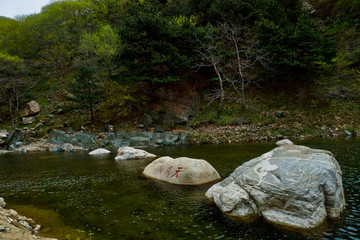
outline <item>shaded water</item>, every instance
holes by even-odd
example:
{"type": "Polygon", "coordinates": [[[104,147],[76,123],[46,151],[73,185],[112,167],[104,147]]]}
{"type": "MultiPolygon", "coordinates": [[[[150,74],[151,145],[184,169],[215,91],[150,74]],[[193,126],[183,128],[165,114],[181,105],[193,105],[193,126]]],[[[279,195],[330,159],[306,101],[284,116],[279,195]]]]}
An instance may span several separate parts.
{"type": "MultiPolygon", "coordinates": [[[[104,158],[91,157],[85,153],[33,153],[0,155],[0,196],[4,197],[10,207],[37,220],[43,227],[43,234],[63,239],[69,233],[72,240],[78,236],[75,229],[79,229],[94,233],[94,239],[218,239],[360,239],[360,141],[356,140],[346,141],[309,141],[300,143],[308,146],[332,151],[339,162],[343,172],[343,182],[346,194],[347,210],[343,220],[326,226],[319,232],[312,233],[308,236],[300,236],[299,234],[276,229],[263,221],[248,225],[233,222],[219,212],[217,208],[204,202],[204,193],[212,184],[200,186],[176,186],[143,178],[141,174],[144,168],[152,160],[114,162],[114,154],[104,158]]],[[[209,145],[148,148],[147,150],[158,155],[175,157],[184,156],[205,159],[217,169],[222,178],[226,177],[239,165],[272,149],[276,145],[269,143],[252,143],[235,145],[209,145]]]]}

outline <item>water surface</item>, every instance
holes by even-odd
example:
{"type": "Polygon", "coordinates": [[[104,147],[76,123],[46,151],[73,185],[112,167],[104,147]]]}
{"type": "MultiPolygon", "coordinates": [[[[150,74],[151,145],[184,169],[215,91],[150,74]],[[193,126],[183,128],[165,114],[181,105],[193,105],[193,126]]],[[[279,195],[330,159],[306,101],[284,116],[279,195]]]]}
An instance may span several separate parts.
{"type": "MultiPolygon", "coordinates": [[[[72,240],[79,236],[76,229],[94,233],[93,239],[105,240],[112,239],[278,239],[360,239],[360,195],[360,141],[354,139],[346,141],[315,141],[298,142],[311,147],[331,150],[339,162],[343,172],[343,182],[346,194],[347,208],[344,218],[337,222],[331,222],[318,231],[303,235],[278,229],[261,220],[253,224],[242,224],[231,221],[214,206],[207,204],[204,200],[204,193],[212,184],[197,186],[175,186],[141,177],[144,167],[152,160],[142,160],[114,162],[115,154],[102,158],[92,157],[85,153],[36,153],[0,155],[0,196],[5,198],[9,208],[14,208],[23,214],[33,218],[42,224],[44,235],[65,239],[65,235],[70,235],[72,240]]],[[[147,150],[160,156],[178,157],[183,156],[205,159],[218,170],[222,178],[227,177],[237,166],[274,148],[274,143],[250,143],[231,145],[206,145],[148,148],[147,150]]]]}

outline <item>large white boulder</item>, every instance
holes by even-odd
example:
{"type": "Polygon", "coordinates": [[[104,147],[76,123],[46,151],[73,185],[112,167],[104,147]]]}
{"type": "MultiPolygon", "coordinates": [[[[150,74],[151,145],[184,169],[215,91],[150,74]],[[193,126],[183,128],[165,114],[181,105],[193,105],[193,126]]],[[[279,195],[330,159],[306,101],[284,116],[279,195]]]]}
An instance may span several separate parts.
{"type": "Polygon", "coordinates": [[[239,167],[227,178],[211,187],[205,195],[208,200],[214,203],[226,214],[233,218],[247,222],[262,216],[269,222],[280,225],[297,228],[313,228],[319,225],[328,218],[334,219],[339,218],[345,207],[345,202],[340,165],[329,151],[313,149],[303,146],[285,144],[257,158],[250,160],[239,167]]]}
{"type": "Polygon", "coordinates": [[[111,151],[108,150],[103,148],[99,148],[97,149],[96,149],[90,152],[89,155],[100,155],[109,154],[111,151]]]}
{"type": "Polygon", "coordinates": [[[138,159],[155,158],[156,156],[156,155],[149,153],[143,150],[132,148],[134,147],[121,147],[118,149],[118,153],[116,157],[115,156],[115,160],[119,161],[120,160],[133,160],[138,159]]]}
{"type": "Polygon", "coordinates": [[[180,185],[198,185],[203,184],[221,179],[218,173],[207,161],[200,159],[193,159],[185,157],[182,157],[174,159],[170,157],[162,157],[155,160],[146,167],[143,173],[146,177],[180,185]]]}

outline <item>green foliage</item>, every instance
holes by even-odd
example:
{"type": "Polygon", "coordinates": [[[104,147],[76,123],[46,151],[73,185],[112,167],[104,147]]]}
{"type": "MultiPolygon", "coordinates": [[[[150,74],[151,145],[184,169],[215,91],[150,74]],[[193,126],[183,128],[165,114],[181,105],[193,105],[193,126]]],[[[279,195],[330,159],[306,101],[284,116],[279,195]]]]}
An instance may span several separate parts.
{"type": "Polygon", "coordinates": [[[351,27],[344,31],[342,33],[339,39],[338,44],[337,55],[335,59],[333,60],[335,61],[338,68],[343,69],[353,66],[359,65],[360,61],[360,34],[355,27],[351,27]]]}
{"type": "Polygon", "coordinates": [[[115,61],[117,54],[119,54],[123,47],[120,44],[119,38],[115,30],[108,25],[104,25],[100,27],[93,33],[85,33],[81,36],[79,48],[81,54],[78,59],[77,65],[84,65],[91,66],[97,78],[110,80],[112,76],[115,69],[115,61]]]}
{"type": "Polygon", "coordinates": [[[121,35],[125,46],[121,62],[124,67],[123,71],[119,74],[122,80],[126,82],[136,82],[140,81],[155,82],[167,82],[178,81],[180,77],[179,69],[188,65],[190,61],[192,50],[187,46],[191,46],[191,42],[194,31],[194,27],[190,19],[186,18],[179,24],[174,23],[174,18],[165,17],[161,4],[155,0],[139,2],[134,1],[127,4],[127,12],[121,22],[121,35]]]}
{"type": "Polygon", "coordinates": [[[0,104],[8,106],[1,111],[8,110],[8,114],[5,115],[5,117],[11,116],[12,126],[15,127],[15,115],[19,112],[20,108],[20,104],[22,103],[24,96],[31,87],[29,81],[25,77],[28,71],[25,61],[17,56],[13,56],[5,53],[0,53],[0,104]]]}
{"type": "Polygon", "coordinates": [[[333,54],[333,49],[331,39],[325,37],[319,24],[312,20],[308,14],[300,9],[296,1],[288,1],[293,3],[288,5],[284,5],[278,0],[269,1],[267,14],[264,14],[263,19],[257,23],[258,35],[261,47],[270,53],[271,60],[270,67],[271,70],[265,73],[267,79],[286,81],[293,80],[293,81],[309,79],[315,73],[324,68],[324,65],[329,64],[333,54]]]}
{"type": "Polygon", "coordinates": [[[108,84],[106,91],[106,95],[105,100],[102,106],[104,113],[107,117],[126,117],[135,112],[136,111],[140,111],[144,109],[148,100],[149,100],[146,94],[141,87],[135,84],[120,84],[116,82],[112,82],[108,84]]]}
{"type": "Polygon", "coordinates": [[[95,106],[100,100],[104,91],[103,87],[98,79],[94,77],[94,71],[91,67],[83,65],[85,66],[81,66],[73,81],[70,84],[69,92],[72,93],[72,96],[67,96],[68,100],[72,101],[76,104],[76,108],[89,110],[90,114],[90,120],[94,122],[94,110],[95,106]]]}

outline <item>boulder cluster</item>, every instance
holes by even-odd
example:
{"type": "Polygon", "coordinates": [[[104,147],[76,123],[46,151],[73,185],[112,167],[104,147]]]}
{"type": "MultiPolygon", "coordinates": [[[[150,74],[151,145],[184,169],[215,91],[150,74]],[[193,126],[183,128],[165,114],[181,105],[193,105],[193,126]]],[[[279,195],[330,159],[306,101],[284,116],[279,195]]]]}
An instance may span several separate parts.
{"type": "Polygon", "coordinates": [[[15,210],[11,209],[5,209],[6,204],[3,198],[0,197],[0,239],[14,240],[16,239],[37,240],[35,239],[42,240],[55,240],[57,239],[44,238],[37,236],[41,226],[36,223],[33,219],[22,216],[18,214],[15,210]]]}
{"type": "Polygon", "coordinates": [[[328,218],[335,219],[340,217],[345,208],[345,201],[340,167],[333,155],[328,151],[308,148],[304,146],[293,145],[286,141],[282,141],[277,148],[245,163],[237,168],[229,177],[211,187],[206,193],[206,199],[217,205],[222,212],[234,219],[246,222],[251,222],[262,216],[270,223],[295,228],[302,228],[307,229],[317,227],[328,218]]]}

